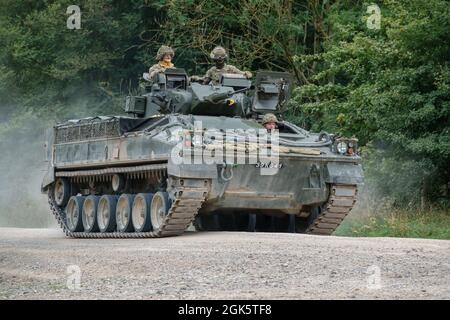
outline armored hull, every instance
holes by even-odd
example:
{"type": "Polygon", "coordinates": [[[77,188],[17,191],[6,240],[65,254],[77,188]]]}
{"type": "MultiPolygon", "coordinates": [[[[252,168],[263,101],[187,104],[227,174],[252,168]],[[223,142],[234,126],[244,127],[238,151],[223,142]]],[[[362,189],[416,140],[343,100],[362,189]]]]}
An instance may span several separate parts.
{"type": "Polygon", "coordinates": [[[138,117],[96,117],[61,123],[48,132],[46,142],[48,170],[42,184],[42,191],[48,193],[51,210],[66,234],[72,237],[159,237],[181,235],[191,224],[198,230],[260,231],[293,232],[330,235],[337,228],[355,204],[358,186],[363,181],[360,157],[356,154],[356,142],[350,139],[344,141],[325,134],[312,134],[286,121],[280,121],[278,134],[266,134],[258,117],[220,116],[171,112],[167,114],[160,113],[138,117]],[[343,143],[348,147],[344,153],[337,150],[343,143]]]}

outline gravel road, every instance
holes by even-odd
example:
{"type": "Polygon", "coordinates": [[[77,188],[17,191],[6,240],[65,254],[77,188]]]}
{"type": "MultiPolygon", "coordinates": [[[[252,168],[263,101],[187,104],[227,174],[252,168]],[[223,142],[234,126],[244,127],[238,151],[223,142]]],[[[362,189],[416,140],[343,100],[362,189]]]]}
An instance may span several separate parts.
{"type": "Polygon", "coordinates": [[[188,233],[180,237],[160,239],[71,239],[65,237],[61,231],[52,229],[26,229],[0,228],[0,299],[102,299],[106,298],[169,299],[388,299],[450,299],[450,241],[416,239],[327,237],[293,234],[213,232],[203,233],[188,233]]]}

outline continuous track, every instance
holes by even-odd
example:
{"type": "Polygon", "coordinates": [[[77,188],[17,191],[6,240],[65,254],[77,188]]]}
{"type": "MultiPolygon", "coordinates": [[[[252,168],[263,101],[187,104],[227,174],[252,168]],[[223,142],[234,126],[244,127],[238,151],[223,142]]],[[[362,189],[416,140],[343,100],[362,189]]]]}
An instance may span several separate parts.
{"type": "MultiPolygon", "coordinates": [[[[51,210],[57,221],[67,236],[75,238],[156,238],[181,235],[194,219],[206,199],[209,188],[208,181],[201,179],[185,179],[169,180],[173,183],[171,187],[175,198],[161,227],[157,230],[146,232],[95,232],[91,233],[85,232],[71,232],[67,226],[64,209],[57,205],[51,187],[48,194],[48,199],[51,210]]],[[[355,204],[357,195],[357,185],[333,184],[330,190],[330,196],[321,213],[306,230],[306,234],[331,235],[342,222],[355,204]]],[[[133,167],[93,170],[58,172],[57,177],[69,177],[76,180],[90,179],[97,180],[109,179],[111,174],[120,173],[128,175],[132,178],[149,177],[166,177],[166,166],[161,164],[133,167]]]]}
{"type": "Polygon", "coordinates": [[[353,207],[356,201],[357,193],[357,185],[346,185],[336,184],[331,186],[329,201],[323,206],[323,211],[319,216],[309,227],[305,232],[309,234],[326,235],[331,235],[342,222],[353,207]]]}
{"type": "MultiPolygon", "coordinates": [[[[48,199],[51,210],[57,221],[67,236],[75,238],[156,238],[181,235],[194,219],[206,198],[208,190],[208,181],[201,179],[185,179],[173,181],[173,189],[175,198],[163,223],[159,229],[148,232],[106,232],[102,233],[98,232],[94,233],[80,232],[71,232],[67,226],[65,216],[63,209],[57,206],[52,189],[49,190],[48,199]]],[[[123,168],[119,169],[121,173],[159,175],[163,169],[160,164],[153,167],[147,166],[141,170],[136,167],[129,168],[129,171],[123,168]]],[[[97,172],[91,171],[87,171],[83,174],[95,176],[97,172]]],[[[57,176],[76,176],[72,173],[66,175],[60,174],[57,176]]],[[[111,173],[115,173],[114,169],[111,173]]]]}

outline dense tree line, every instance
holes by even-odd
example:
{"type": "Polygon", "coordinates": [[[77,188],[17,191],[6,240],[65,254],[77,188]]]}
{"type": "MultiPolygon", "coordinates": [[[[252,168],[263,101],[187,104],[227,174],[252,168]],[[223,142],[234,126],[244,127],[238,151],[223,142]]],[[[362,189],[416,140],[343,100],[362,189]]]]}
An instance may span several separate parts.
{"type": "MultiPolygon", "coordinates": [[[[408,204],[413,207],[425,202],[448,204],[450,183],[450,133],[449,129],[450,95],[450,6],[447,0],[376,0],[381,12],[381,28],[368,28],[367,21],[373,13],[366,11],[373,2],[358,0],[236,0],[221,1],[199,0],[81,0],[77,3],[81,9],[81,29],[71,30],[66,27],[67,8],[74,1],[28,0],[1,0],[0,17],[0,137],[13,133],[24,138],[52,122],[68,118],[98,114],[114,114],[120,111],[124,95],[137,89],[139,75],[152,65],[159,45],[168,44],[176,48],[175,64],[186,69],[191,74],[203,74],[209,66],[208,53],[216,45],[223,45],[230,50],[231,63],[253,71],[264,69],[289,71],[294,75],[296,86],[287,117],[308,129],[358,137],[363,148],[367,180],[378,194],[391,197],[395,206],[408,204]]],[[[8,140],[1,138],[0,145],[8,140]]]]}

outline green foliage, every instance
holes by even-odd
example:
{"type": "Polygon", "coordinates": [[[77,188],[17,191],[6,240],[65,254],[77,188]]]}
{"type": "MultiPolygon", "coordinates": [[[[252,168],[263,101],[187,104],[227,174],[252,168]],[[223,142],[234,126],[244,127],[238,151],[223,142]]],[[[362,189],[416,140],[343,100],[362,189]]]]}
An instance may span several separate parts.
{"type": "Polygon", "coordinates": [[[435,209],[426,211],[411,211],[399,210],[393,211],[391,210],[368,216],[360,215],[359,216],[353,215],[345,220],[341,226],[336,230],[335,234],[341,236],[374,237],[395,237],[418,238],[443,239],[450,240],[450,214],[442,210],[435,209]]]}
{"type": "Polygon", "coordinates": [[[425,190],[429,198],[433,199],[448,192],[450,153],[450,129],[449,125],[450,103],[450,7],[445,0],[418,1],[385,0],[381,3],[382,17],[381,31],[364,29],[364,20],[349,22],[348,17],[363,10],[364,6],[335,6],[331,15],[335,29],[332,37],[324,43],[325,51],[316,56],[304,55],[297,58],[300,62],[314,59],[319,61],[320,69],[311,79],[311,83],[297,88],[294,93],[294,101],[291,105],[291,116],[314,130],[328,130],[347,136],[358,136],[361,144],[371,146],[365,150],[375,149],[372,153],[365,155],[367,180],[382,181],[378,187],[391,194],[398,194],[398,203],[403,203],[406,196],[417,200],[417,194],[425,190]],[[349,14],[338,15],[344,8],[349,14]],[[374,161],[374,151],[378,155],[374,161]]]}
{"type": "Polygon", "coordinates": [[[67,0],[22,2],[8,0],[3,2],[0,14],[0,91],[6,98],[1,104],[11,105],[58,119],[83,115],[116,113],[120,110],[116,98],[130,89],[137,83],[137,77],[153,60],[145,50],[139,51],[139,47],[144,42],[139,36],[144,29],[153,25],[152,16],[140,8],[145,7],[145,1],[85,0],[78,3],[82,12],[81,29],[72,31],[65,26],[68,15],[66,11],[71,2],[67,0]]]}
{"type": "Polygon", "coordinates": [[[163,34],[166,42],[173,44],[183,58],[182,62],[190,73],[203,74],[211,63],[208,57],[211,50],[217,45],[221,45],[229,49],[230,63],[252,70],[264,69],[281,70],[287,70],[293,72],[300,81],[302,70],[297,70],[293,62],[293,57],[298,54],[307,53],[311,39],[316,32],[310,28],[312,22],[308,8],[312,5],[310,1],[286,1],[272,0],[252,0],[212,1],[204,0],[196,1],[174,0],[167,3],[168,18],[164,26],[167,32],[163,34]]]}
{"type": "MultiPolygon", "coordinates": [[[[64,119],[106,114],[120,114],[125,95],[136,90],[139,76],[153,64],[156,52],[162,43],[175,47],[175,65],[186,69],[189,74],[203,74],[210,65],[209,53],[214,46],[223,44],[229,51],[231,63],[248,70],[268,69],[292,72],[297,84],[288,111],[287,118],[306,128],[317,132],[322,130],[358,138],[362,147],[367,186],[374,198],[381,197],[395,207],[424,205],[424,199],[444,207],[450,205],[450,125],[450,7],[446,0],[377,0],[382,11],[381,30],[369,30],[366,25],[368,7],[373,1],[359,0],[240,0],[220,1],[198,0],[82,0],[77,3],[82,9],[81,30],[66,29],[68,0],[3,0],[0,12],[0,146],[11,150],[12,158],[24,158],[27,164],[34,164],[35,159],[23,157],[29,147],[40,146],[42,128],[64,119]],[[12,149],[8,143],[21,136],[21,148],[12,149]]],[[[7,169],[11,159],[4,157],[0,165],[7,169]]]]}

